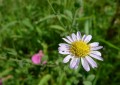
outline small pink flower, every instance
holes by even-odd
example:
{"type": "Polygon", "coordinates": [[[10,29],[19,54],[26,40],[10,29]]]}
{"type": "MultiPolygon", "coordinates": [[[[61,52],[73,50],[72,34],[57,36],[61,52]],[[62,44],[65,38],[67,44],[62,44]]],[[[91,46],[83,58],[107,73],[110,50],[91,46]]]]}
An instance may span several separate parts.
{"type": "Polygon", "coordinates": [[[35,64],[40,64],[41,62],[41,60],[44,55],[42,50],[40,50],[39,53],[33,55],[32,58],[32,62],[35,64]]]}

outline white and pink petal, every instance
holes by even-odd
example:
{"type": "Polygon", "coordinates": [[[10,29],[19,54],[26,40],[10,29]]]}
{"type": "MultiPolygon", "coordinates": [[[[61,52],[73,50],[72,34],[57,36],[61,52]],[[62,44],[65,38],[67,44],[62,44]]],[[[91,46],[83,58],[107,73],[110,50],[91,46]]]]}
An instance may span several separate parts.
{"type": "Polygon", "coordinates": [[[67,55],[63,60],[63,64],[64,63],[70,62],[68,61],[73,57],[71,55],[67,55]]]}
{"type": "Polygon", "coordinates": [[[70,44],[71,44],[71,41],[67,40],[69,39],[63,38],[62,37],[63,40],[70,44]]]}
{"type": "Polygon", "coordinates": [[[83,42],[85,40],[86,36],[87,35],[83,35],[82,40],[83,42]]]}
{"type": "Polygon", "coordinates": [[[91,47],[90,50],[95,51],[103,48],[103,46],[98,46],[94,47],[91,47]]]}
{"type": "Polygon", "coordinates": [[[64,46],[69,47],[69,44],[64,43],[60,43],[59,46],[64,46]]]}
{"type": "Polygon", "coordinates": [[[59,51],[60,54],[65,54],[63,55],[70,54],[70,52],[64,51],[59,51]]]}
{"type": "Polygon", "coordinates": [[[90,56],[96,59],[103,61],[103,58],[100,56],[96,54],[92,54],[91,52],[90,56]]]}
{"type": "Polygon", "coordinates": [[[88,62],[91,66],[93,68],[97,67],[97,64],[91,57],[87,56],[85,57],[88,62]]]}
{"type": "Polygon", "coordinates": [[[94,42],[89,44],[91,46],[89,47],[94,47],[99,46],[99,43],[98,42],[94,42]]]}
{"type": "Polygon", "coordinates": [[[95,54],[101,56],[101,53],[98,51],[92,51],[89,53],[95,54]]]}
{"type": "Polygon", "coordinates": [[[92,36],[91,35],[87,35],[84,40],[84,42],[88,43],[92,38],[92,36]]]}
{"type": "Polygon", "coordinates": [[[73,42],[73,39],[69,36],[67,36],[67,39],[71,42],[73,42]]]}
{"type": "Polygon", "coordinates": [[[90,68],[88,63],[86,59],[85,58],[81,58],[81,62],[83,67],[86,71],[90,71],[90,68]]]}
{"type": "Polygon", "coordinates": [[[75,41],[77,40],[77,38],[75,34],[73,32],[72,34],[71,37],[72,35],[72,40],[75,41]]]}
{"type": "Polygon", "coordinates": [[[60,51],[69,51],[69,48],[65,46],[61,46],[57,49],[60,51]]]}
{"type": "Polygon", "coordinates": [[[77,35],[77,39],[78,41],[81,40],[81,34],[78,30],[77,35]]]}
{"type": "Polygon", "coordinates": [[[73,57],[70,63],[70,68],[75,69],[79,68],[78,67],[78,63],[79,65],[80,59],[79,58],[75,58],[73,57]]]}

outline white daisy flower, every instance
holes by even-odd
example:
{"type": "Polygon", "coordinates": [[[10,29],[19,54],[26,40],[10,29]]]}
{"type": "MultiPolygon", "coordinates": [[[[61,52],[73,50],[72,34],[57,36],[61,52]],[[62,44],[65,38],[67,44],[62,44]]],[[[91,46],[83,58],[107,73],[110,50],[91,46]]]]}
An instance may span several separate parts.
{"type": "Polygon", "coordinates": [[[64,54],[67,55],[63,60],[64,63],[66,63],[70,61],[70,68],[75,69],[77,69],[80,62],[82,63],[83,68],[87,71],[91,70],[90,69],[90,65],[93,68],[97,67],[97,63],[91,58],[93,58],[103,61],[103,57],[102,59],[101,54],[98,50],[102,48],[103,48],[103,46],[99,46],[99,43],[97,42],[89,43],[92,38],[92,36],[90,35],[83,35],[83,37],[82,37],[80,32],[78,30],[77,34],[72,33],[71,36],[68,36],[65,38],[62,39],[68,43],[69,44],[63,43],[61,43],[59,44],[59,48],[58,49],[60,54],[64,54]]]}

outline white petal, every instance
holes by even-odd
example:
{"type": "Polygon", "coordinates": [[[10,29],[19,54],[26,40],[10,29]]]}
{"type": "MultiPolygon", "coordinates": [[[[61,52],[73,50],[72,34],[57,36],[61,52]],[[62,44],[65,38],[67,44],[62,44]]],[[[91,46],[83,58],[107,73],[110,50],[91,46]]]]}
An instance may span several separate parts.
{"type": "Polygon", "coordinates": [[[65,43],[60,43],[59,46],[68,46],[69,48],[69,45],[65,43]]]}
{"type": "Polygon", "coordinates": [[[77,63],[75,67],[73,68],[76,69],[77,69],[80,62],[80,58],[78,58],[77,61],[77,63]]]}
{"type": "Polygon", "coordinates": [[[58,49],[60,54],[70,54],[69,51],[69,47],[66,45],[62,44],[58,49]]]}
{"type": "Polygon", "coordinates": [[[89,35],[85,37],[84,42],[88,43],[92,38],[92,37],[93,36],[89,35]]]}
{"type": "Polygon", "coordinates": [[[80,61],[80,59],[78,58],[72,58],[71,62],[70,63],[70,68],[74,69],[78,69],[77,68],[80,61]]]}
{"type": "Polygon", "coordinates": [[[64,38],[62,38],[63,40],[70,44],[72,43],[68,40],[69,39],[64,38]]]}
{"type": "Polygon", "coordinates": [[[76,69],[78,68],[78,65],[77,65],[73,68],[76,69]]]}
{"type": "Polygon", "coordinates": [[[89,49],[94,50],[98,50],[103,48],[103,46],[98,46],[96,47],[92,47],[89,49]]]}
{"type": "Polygon", "coordinates": [[[83,67],[86,71],[90,71],[90,68],[88,63],[86,59],[85,58],[81,58],[82,65],[83,67]]]}
{"type": "Polygon", "coordinates": [[[73,56],[69,55],[67,56],[63,59],[63,63],[65,63],[69,62],[70,58],[73,58],[71,57],[73,56]]]}
{"type": "Polygon", "coordinates": [[[82,40],[83,42],[85,40],[86,36],[87,35],[83,35],[82,40]]]}
{"type": "Polygon", "coordinates": [[[65,51],[59,51],[60,54],[71,54],[69,52],[65,51]]]}
{"type": "Polygon", "coordinates": [[[85,57],[88,62],[91,66],[93,68],[97,67],[97,64],[91,57],[87,56],[85,57]]]}
{"type": "Polygon", "coordinates": [[[78,30],[77,35],[77,39],[78,41],[81,40],[81,34],[78,30]]]}
{"type": "Polygon", "coordinates": [[[95,47],[99,45],[99,43],[98,42],[94,42],[89,44],[91,48],[92,47],[95,47]]]}
{"type": "Polygon", "coordinates": [[[69,47],[62,45],[64,46],[61,46],[57,49],[60,51],[69,51],[69,47]]]}
{"type": "Polygon", "coordinates": [[[73,42],[72,38],[69,36],[67,36],[67,39],[72,42],[73,42]]]}
{"type": "Polygon", "coordinates": [[[92,51],[89,53],[95,54],[101,56],[101,53],[98,51],[92,51]]]}
{"type": "Polygon", "coordinates": [[[78,40],[75,38],[77,38],[75,34],[73,32],[72,34],[72,40],[74,41],[78,40]]]}
{"type": "Polygon", "coordinates": [[[103,58],[101,56],[94,54],[91,53],[90,56],[96,59],[103,61],[103,58]]]}

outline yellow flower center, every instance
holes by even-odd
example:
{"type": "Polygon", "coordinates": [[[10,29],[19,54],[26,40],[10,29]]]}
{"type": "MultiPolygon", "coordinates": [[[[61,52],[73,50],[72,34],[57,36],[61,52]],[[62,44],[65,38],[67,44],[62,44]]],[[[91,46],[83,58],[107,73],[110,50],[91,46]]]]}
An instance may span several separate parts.
{"type": "Polygon", "coordinates": [[[70,51],[74,56],[79,57],[84,57],[88,55],[90,51],[90,47],[91,46],[87,45],[88,44],[82,41],[76,41],[72,43],[70,47],[70,51]]]}

